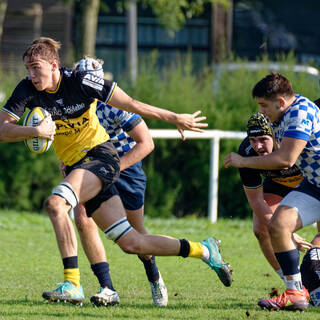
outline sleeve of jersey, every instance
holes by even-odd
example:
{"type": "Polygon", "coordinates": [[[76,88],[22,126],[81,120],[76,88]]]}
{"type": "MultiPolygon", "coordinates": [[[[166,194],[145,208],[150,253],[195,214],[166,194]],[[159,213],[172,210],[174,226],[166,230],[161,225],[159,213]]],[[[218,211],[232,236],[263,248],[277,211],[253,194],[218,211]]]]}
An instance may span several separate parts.
{"type": "Polygon", "coordinates": [[[87,95],[93,98],[95,98],[105,103],[109,103],[108,102],[111,98],[117,85],[116,82],[105,80],[90,73],[88,73],[79,72],[75,75],[80,78],[81,84],[87,95]]]}
{"type": "Polygon", "coordinates": [[[120,128],[127,132],[133,129],[137,124],[141,122],[142,119],[141,119],[140,115],[128,112],[124,110],[119,109],[110,105],[106,105],[106,108],[108,108],[113,116],[113,122],[120,128]]]}
{"type": "Polygon", "coordinates": [[[262,186],[262,182],[263,182],[260,174],[257,170],[248,168],[239,168],[240,177],[242,182],[243,186],[248,189],[257,189],[262,186]]]}
{"type": "MultiPolygon", "coordinates": [[[[243,185],[245,188],[252,189],[256,189],[262,186],[262,182],[263,182],[259,171],[255,169],[247,168],[239,168],[240,177],[243,185]]],[[[239,147],[238,152],[238,154],[244,157],[247,157],[251,155],[246,154],[246,153],[245,149],[248,144],[248,139],[246,138],[247,139],[243,140],[239,147]]]]}
{"type": "Polygon", "coordinates": [[[312,130],[314,117],[314,109],[306,105],[299,105],[294,108],[288,113],[285,116],[285,125],[283,137],[287,137],[305,140],[308,141],[312,130]]]}
{"type": "Polygon", "coordinates": [[[22,80],[15,89],[10,97],[2,109],[5,112],[18,121],[22,116],[28,103],[29,99],[27,93],[25,81],[26,80],[22,80]]]}
{"type": "Polygon", "coordinates": [[[118,119],[121,124],[122,129],[127,132],[128,132],[135,128],[142,120],[142,119],[139,115],[132,113],[127,112],[122,110],[119,111],[122,111],[118,119]]]}

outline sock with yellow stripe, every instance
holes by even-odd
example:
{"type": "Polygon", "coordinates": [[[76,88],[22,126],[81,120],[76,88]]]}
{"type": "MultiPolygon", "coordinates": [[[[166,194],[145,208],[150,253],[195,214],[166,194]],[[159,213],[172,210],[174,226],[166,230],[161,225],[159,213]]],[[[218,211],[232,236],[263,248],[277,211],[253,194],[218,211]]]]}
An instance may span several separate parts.
{"type": "Polygon", "coordinates": [[[180,251],[178,255],[186,258],[187,257],[201,258],[204,261],[208,259],[209,253],[208,248],[204,246],[199,242],[192,242],[185,239],[180,239],[180,251]]]}
{"type": "Polygon", "coordinates": [[[63,259],[64,271],[64,281],[69,281],[73,283],[77,288],[80,288],[80,271],[78,267],[78,258],[77,256],[73,256],[71,257],[67,257],[63,259]]]}

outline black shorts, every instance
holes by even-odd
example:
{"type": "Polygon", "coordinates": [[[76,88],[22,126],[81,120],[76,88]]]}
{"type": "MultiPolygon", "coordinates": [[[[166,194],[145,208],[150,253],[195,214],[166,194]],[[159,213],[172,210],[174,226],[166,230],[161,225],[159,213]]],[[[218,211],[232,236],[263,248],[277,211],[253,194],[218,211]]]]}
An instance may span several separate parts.
{"type": "Polygon", "coordinates": [[[309,249],[305,255],[301,264],[300,268],[302,280],[303,285],[307,288],[310,294],[312,304],[319,305],[320,297],[319,292],[312,294],[312,293],[317,291],[320,287],[320,247],[314,247],[309,249]]]}
{"type": "Polygon", "coordinates": [[[103,182],[103,186],[99,193],[93,198],[89,200],[85,203],[86,212],[89,217],[91,216],[93,212],[97,210],[103,202],[109,199],[113,196],[119,194],[116,188],[113,184],[118,179],[120,172],[120,163],[118,155],[116,150],[111,142],[106,142],[95,147],[88,152],[85,157],[73,165],[65,167],[67,176],[72,170],[77,169],[85,169],[91,172],[97,176],[103,182]]]}
{"type": "Polygon", "coordinates": [[[265,178],[263,182],[263,189],[264,193],[269,193],[278,195],[282,197],[283,198],[290,192],[294,190],[294,188],[288,187],[281,184],[275,182],[270,178],[265,178]]]}

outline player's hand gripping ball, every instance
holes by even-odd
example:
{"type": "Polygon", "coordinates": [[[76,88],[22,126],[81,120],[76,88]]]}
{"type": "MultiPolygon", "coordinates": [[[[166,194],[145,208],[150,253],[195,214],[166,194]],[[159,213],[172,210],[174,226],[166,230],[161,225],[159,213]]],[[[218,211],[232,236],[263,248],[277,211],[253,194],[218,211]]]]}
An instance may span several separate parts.
{"type": "MultiPolygon", "coordinates": [[[[25,144],[29,151],[39,154],[46,152],[50,147],[52,143],[52,140],[43,138],[35,137],[25,140],[25,144]]],[[[26,126],[34,126],[32,127],[38,126],[41,122],[49,113],[44,109],[40,107],[37,107],[29,111],[24,120],[23,125],[26,126]]]]}

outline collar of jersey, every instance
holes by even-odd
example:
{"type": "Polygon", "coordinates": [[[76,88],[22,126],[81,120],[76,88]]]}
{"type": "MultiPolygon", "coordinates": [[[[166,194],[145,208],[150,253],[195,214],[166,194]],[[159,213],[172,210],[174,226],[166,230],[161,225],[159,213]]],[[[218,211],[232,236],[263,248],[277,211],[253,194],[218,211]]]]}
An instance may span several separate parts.
{"type": "Polygon", "coordinates": [[[58,84],[56,90],[53,91],[45,90],[47,93],[51,93],[52,94],[56,93],[59,89],[62,78],[62,76],[60,72],[60,76],[58,84]]]}

